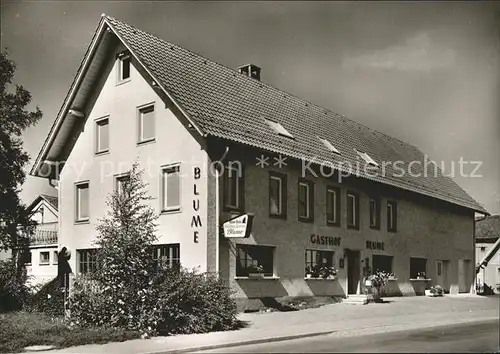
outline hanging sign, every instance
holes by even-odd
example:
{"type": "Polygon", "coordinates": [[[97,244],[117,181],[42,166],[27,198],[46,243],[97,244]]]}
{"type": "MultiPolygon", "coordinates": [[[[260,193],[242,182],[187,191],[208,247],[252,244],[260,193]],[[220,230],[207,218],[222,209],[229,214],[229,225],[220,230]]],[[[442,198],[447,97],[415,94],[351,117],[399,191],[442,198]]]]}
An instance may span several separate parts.
{"type": "Polygon", "coordinates": [[[223,223],[223,230],[225,238],[248,238],[251,232],[254,215],[252,214],[242,214],[223,223]]]}

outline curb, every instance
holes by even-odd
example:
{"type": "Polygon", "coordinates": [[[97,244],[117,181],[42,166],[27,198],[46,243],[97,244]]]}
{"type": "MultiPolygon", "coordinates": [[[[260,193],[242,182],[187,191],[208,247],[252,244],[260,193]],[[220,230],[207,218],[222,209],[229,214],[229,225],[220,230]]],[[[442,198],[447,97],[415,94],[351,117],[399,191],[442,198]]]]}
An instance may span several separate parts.
{"type": "MultiPolygon", "coordinates": [[[[339,329],[326,331],[305,333],[292,335],[286,335],[275,337],[268,337],[256,339],[244,340],[241,341],[217,344],[202,345],[175,349],[158,350],[156,351],[144,352],[141,354],[162,354],[185,353],[199,351],[218,349],[235,347],[259,344],[292,340],[334,334],[342,336],[347,332],[355,331],[356,332],[361,332],[373,329],[378,329],[385,328],[389,329],[387,332],[393,332],[404,331],[404,328],[398,329],[390,329],[396,327],[400,327],[402,325],[378,325],[376,326],[370,326],[360,327],[356,329],[339,329]]],[[[498,320],[498,317],[478,317],[480,318],[455,321],[449,321],[435,322],[430,325],[424,322],[420,323],[421,325],[415,327],[411,326],[414,329],[430,327],[437,327],[455,324],[460,325],[471,323],[493,321],[498,320]]],[[[347,336],[353,336],[360,335],[363,333],[355,333],[347,336]]],[[[403,324],[408,326],[411,322],[403,324]]],[[[368,336],[370,333],[366,333],[368,336]]]]}
{"type": "Polygon", "coordinates": [[[339,331],[335,330],[330,330],[328,331],[306,333],[291,335],[285,335],[277,337],[270,337],[255,339],[246,340],[235,342],[225,343],[219,344],[203,345],[186,348],[182,348],[169,350],[164,350],[145,352],[141,354],[161,354],[182,353],[207,350],[226,348],[250,345],[283,341],[306,338],[325,335],[332,334],[339,331]]]}

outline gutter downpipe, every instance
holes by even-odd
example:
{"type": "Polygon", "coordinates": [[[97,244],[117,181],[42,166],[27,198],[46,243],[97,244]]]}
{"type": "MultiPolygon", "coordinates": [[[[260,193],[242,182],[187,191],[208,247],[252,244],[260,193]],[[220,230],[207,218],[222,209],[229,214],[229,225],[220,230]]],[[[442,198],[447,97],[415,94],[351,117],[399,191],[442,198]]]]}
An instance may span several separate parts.
{"type": "MultiPolygon", "coordinates": [[[[215,268],[217,280],[219,277],[219,270],[220,266],[219,265],[220,261],[219,257],[220,251],[219,241],[220,237],[220,225],[219,221],[220,217],[220,210],[219,212],[220,206],[219,207],[220,199],[220,194],[219,179],[220,175],[217,167],[215,167],[215,174],[216,180],[215,187],[216,193],[215,197],[216,229],[216,257],[215,268]]],[[[223,155],[219,160],[215,161],[215,163],[222,163],[229,151],[229,146],[227,146],[223,155]]]]}

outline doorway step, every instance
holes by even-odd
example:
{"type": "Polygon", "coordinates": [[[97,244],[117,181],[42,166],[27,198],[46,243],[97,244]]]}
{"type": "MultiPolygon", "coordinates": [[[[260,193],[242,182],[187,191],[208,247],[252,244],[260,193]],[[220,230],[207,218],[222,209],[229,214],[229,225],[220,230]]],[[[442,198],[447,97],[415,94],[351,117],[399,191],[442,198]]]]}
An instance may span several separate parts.
{"type": "Polygon", "coordinates": [[[364,294],[355,294],[357,295],[352,294],[350,295],[348,295],[347,298],[342,301],[342,303],[346,304],[359,305],[364,305],[368,303],[368,296],[364,294]]]}

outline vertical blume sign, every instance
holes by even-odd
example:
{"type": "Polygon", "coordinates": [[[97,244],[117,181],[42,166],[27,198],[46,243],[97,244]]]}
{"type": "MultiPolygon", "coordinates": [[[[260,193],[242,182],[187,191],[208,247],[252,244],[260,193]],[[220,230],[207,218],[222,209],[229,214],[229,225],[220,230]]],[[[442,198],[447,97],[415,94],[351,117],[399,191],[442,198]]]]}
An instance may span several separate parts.
{"type": "Polygon", "coordinates": [[[193,199],[193,210],[194,212],[192,217],[191,226],[193,230],[193,239],[194,243],[199,243],[199,233],[198,228],[202,227],[202,222],[201,218],[199,214],[200,205],[200,201],[198,187],[196,181],[200,179],[201,175],[201,171],[199,167],[194,167],[194,178],[195,182],[193,185],[193,190],[194,194],[193,199]]]}
{"type": "Polygon", "coordinates": [[[243,214],[227,221],[223,225],[223,230],[225,238],[248,238],[251,232],[254,215],[252,214],[243,214]]]}

